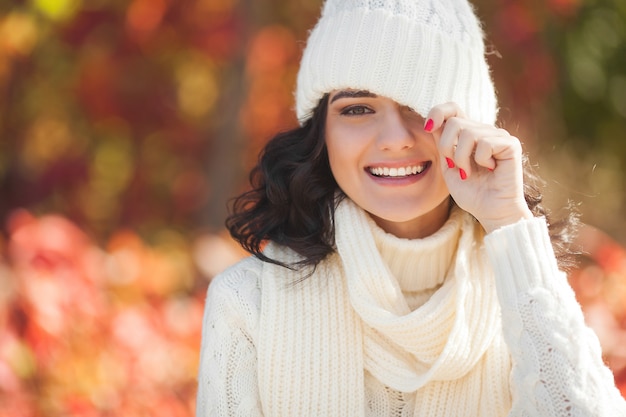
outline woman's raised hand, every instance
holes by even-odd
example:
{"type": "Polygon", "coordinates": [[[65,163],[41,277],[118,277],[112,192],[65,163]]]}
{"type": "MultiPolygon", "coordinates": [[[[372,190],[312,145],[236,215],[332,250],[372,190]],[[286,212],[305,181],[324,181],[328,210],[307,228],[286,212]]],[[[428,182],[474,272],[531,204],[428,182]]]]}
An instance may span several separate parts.
{"type": "Polygon", "coordinates": [[[487,232],[518,221],[523,218],[531,218],[532,214],[525,201],[523,190],[522,149],[520,141],[504,129],[470,120],[456,103],[446,103],[432,107],[426,119],[425,130],[433,134],[440,152],[443,175],[451,195],[459,207],[469,212],[480,222],[487,232]]]}

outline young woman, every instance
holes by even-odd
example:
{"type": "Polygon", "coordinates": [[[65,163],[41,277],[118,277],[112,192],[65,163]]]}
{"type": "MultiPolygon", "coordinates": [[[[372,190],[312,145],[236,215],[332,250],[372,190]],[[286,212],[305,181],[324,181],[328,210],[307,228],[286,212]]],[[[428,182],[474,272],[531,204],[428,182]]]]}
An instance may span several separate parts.
{"type": "Polygon", "coordinates": [[[603,364],[598,339],[588,327],[558,261],[565,262],[574,217],[560,225],[546,220],[539,193],[527,180],[520,141],[496,126],[496,99],[486,63],[481,29],[470,5],[464,0],[328,0],[304,52],[295,95],[300,128],[276,136],[267,145],[251,177],[254,189],[237,198],[227,224],[232,235],[253,254],[212,280],[206,304],[197,403],[197,416],[626,416],[626,404],[615,386],[611,372],[603,364]]]}

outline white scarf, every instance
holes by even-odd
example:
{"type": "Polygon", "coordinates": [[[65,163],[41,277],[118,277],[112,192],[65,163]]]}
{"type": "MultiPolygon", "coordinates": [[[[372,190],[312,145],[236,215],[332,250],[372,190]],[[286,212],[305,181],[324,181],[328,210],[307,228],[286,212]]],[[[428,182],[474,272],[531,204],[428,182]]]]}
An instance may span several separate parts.
{"type": "MultiPolygon", "coordinates": [[[[510,360],[501,335],[500,313],[493,277],[485,255],[478,245],[481,241],[479,225],[466,213],[456,209],[440,232],[420,242],[426,247],[443,243],[443,247],[456,248],[456,253],[441,286],[428,301],[414,311],[410,310],[399,284],[382,258],[372,233],[377,227],[366,213],[346,198],[339,206],[335,214],[337,252],[320,264],[312,275],[299,284],[292,284],[307,272],[296,272],[271,264],[264,264],[261,277],[262,297],[258,350],[260,395],[265,416],[365,416],[364,371],[368,371],[384,385],[396,391],[416,394],[414,416],[465,416],[502,417],[511,407],[508,383],[510,360]]],[[[287,262],[298,261],[298,255],[270,243],[265,251],[268,256],[287,262]]]]}

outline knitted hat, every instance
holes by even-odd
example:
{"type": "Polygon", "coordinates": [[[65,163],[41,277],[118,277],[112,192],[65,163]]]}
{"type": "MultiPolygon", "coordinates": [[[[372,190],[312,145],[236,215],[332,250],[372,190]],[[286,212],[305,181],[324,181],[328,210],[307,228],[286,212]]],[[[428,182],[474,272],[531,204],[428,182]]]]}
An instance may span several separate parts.
{"type": "Polygon", "coordinates": [[[479,22],[467,0],[326,0],[320,19],[311,33],[303,55],[297,81],[296,110],[299,121],[303,123],[309,118],[323,95],[337,89],[357,89],[388,97],[403,105],[407,105],[425,117],[434,105],[455,101],[471,119],[490,124],[494,124],[497,113],[497,104],[494,89],[484,54],[483,34],[479,22]]]}

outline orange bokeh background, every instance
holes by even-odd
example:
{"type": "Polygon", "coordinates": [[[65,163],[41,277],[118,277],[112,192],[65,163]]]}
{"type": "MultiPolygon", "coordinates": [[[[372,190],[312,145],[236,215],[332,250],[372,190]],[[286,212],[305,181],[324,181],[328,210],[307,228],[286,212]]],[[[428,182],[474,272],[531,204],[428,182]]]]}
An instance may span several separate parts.
{"type": "MultiPolygon", "coordinates": [[[[322,0],[6,0],[0,3],[0,410],[1,416],[193,416],[205,289],[216,274],[245,255],[229,238],[223,227],[228,199],[246,188],[247,173],[263,145],[273,133],[295,126],[293,92],[299,58],[307,35],[318,15],[322,0]]],[[[556,216],[569,199],[577,203],[585,225],[578,239],[579,263],[569,276],[589,323],[596,331],[622,393],[626,393],[626,204],[624,167],[626,160],[626,8],[621,0],[526,0],[514,2],[478,0],[474,3],[482,19],[501,108],[499,123],[521,139],[546,184],[546,202],[556,216]]]]}

